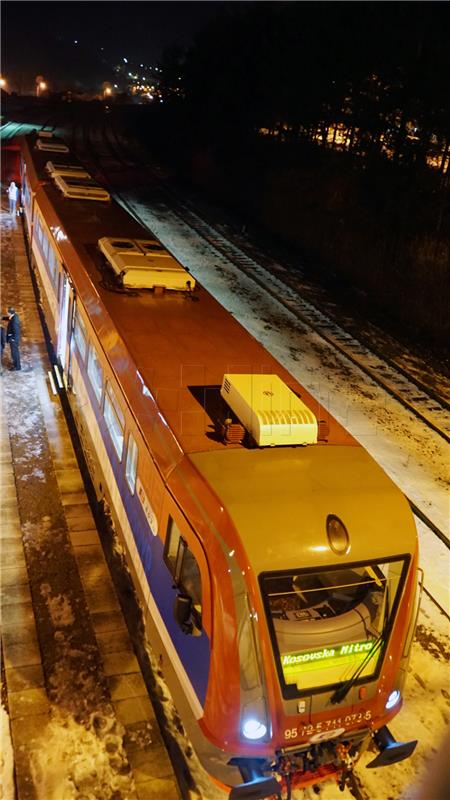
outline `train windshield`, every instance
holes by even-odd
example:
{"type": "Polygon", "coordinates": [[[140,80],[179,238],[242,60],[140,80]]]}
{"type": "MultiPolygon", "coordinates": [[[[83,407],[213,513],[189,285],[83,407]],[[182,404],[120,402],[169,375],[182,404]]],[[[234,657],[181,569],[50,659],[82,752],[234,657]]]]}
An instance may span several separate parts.
{"type": "Polygon", "coordinates": [[[366,681],[377,674],[396,611],[407,568],[407,559],[400,558],[395,560],[325,569],[284,573],[264,573],[260,579],[284,696],[293,697],[327,688],[331,689],[351,679],[366,681]]]}

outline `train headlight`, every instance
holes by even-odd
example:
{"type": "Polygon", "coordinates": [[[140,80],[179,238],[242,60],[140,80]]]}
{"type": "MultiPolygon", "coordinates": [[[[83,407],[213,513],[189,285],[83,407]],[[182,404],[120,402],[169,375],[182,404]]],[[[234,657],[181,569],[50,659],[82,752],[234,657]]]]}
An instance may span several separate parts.
{"type": "Polygon", "coordinates": [[[400,701],[401,695],[400,691],[396,689],[397,690],[395,690],[391,692],[385,705],[385,708],[388,710],[392,709],[396,704],[400,701]]]}
{"type": "Polygon", "coordinates": [[[247,719],[243,725],[242,730],[244,737],[250,740],[257,740],[263,738],[266,734],[267,730],[266,726],[259,720],[255,718],[247,719]]]}

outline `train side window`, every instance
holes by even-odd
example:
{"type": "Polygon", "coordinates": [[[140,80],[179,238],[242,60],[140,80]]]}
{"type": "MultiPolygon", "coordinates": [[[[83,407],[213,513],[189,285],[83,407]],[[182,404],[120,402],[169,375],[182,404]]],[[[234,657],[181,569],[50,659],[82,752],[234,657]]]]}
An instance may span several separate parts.
{"type": "Polygon", "coordinates": [[[189,548],[178,527],[175,521],[170,516],[165,544],[164,559],[173,577],[175,585],[188,594],[192,601],[195,609],[200,615],[201,611],[202,596],[201,577],[198,563],[193,553],[189,548]]]}
{"type": "Polygon", "coordinates": [[[137,445],[131,432],[128,439],[127,457],[126,460],[126,467],[125,472],[127,481],[132,494],[134,494],[135,489],[137,472],[138,452],[137,445]]]}
{"type": "Polygon", "coordinates": [[[49,243],[48,238],[45,232],[46,231],[43,231],[42,240],[42,246],[44,258],[45,263],[48,264],[49,258],[49,243]]]}
{"type": "Polygon", "coordinates": [[[87,336],[85,327],[84,323],[78,313],[77,313],[75,318],[74,337],[76,344],[82,359],[84,361],[86,357],[87,343],[87,336]]]}
{"type": "Polygon", "coordinates": [[[25,206],[29,207],[31,204],[31,197],[29,184],[25,173],[24,172],[23,188],[24,196],[24,200],[25,206]]]}
{"type": "Polygon", "coordinates": [[[42,239],[42,235],[40,219],[38,215],[36,215],[35,224],[35,234],[40,244],[42,239]]]}
{"type": "Polygon", "coordinates": [[[55,286],[57,282],[58,269],[58,265],[56,255],[52,247],[50,245],[49,252],[48,263],[48,267],[50,275],[51,281],[55,286]]]}
{"type": "Polygon", "coordinates": [[[107,424],[108,430],[117,453],[119,460],[121,460],[123,451],[124,439],[124,432],[125,422],[123,413],[110,384],[108,383],[106,388],[104,408],[104,417],[107,424]]]}
{"type": "Polygon", "coordinates": [[[90,346],[87,371],[95,394],[99,403],[101,402],[102,391],[103,387],[103,371],[94,346],[90,346]]]}

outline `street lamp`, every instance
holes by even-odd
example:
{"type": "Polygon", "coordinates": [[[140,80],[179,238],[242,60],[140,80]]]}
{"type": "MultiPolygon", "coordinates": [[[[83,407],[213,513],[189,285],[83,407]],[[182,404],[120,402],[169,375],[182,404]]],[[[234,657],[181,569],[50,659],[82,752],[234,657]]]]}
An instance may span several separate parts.
{"type": "Polygon", "coordinates": [[[112,95],[112,88],[110,83],[105,81],[102,85],[103,95],[103,99],[109,99],[112,95]]]}
{"type": "Polygon", "coordinates": [[[44,92],[47,88],[47,84],[43,77],[43,76],[37,76],[36,79],[36,96],[39,97],[43,91],[44,92]]]}
{"type": "Polygon", "coordinates": [[[1,75],[0,77],[0,88],[3,89],[6,87],[6,81],[1,75]]]}

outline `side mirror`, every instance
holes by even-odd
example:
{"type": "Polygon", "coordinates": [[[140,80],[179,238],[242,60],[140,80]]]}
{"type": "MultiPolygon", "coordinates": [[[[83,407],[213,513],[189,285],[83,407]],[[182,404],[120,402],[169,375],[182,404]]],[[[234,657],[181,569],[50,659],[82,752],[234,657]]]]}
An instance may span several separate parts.
{"type": "Polygon", "coordinates": [[[192,634],[193,628],[193,623],[191,619],[192,605],[192,601],[190,597],[186,595],[182,595],[178,594],[175,599],[174,610],[174,616],[177,623],[181,629],[185,634],[192,634]]]}

